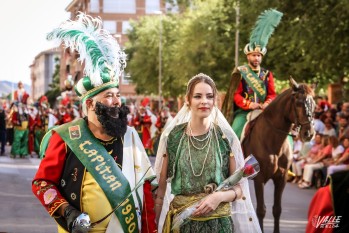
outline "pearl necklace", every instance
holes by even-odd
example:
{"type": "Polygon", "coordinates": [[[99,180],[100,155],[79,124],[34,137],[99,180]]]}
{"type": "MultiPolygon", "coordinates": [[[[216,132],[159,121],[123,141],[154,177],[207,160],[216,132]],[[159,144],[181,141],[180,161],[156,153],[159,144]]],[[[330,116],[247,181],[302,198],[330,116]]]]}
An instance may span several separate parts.
{"type": "Polygon", "coordinates": [[[207,160],[210,149],[212,138],[212,137],[211,128],[208,134],[211,136],[207,137],[209,136],[205,137],[208,138],[207,143],[205,145],[202,149],[209,145],[207,149],[207,150],[203,164],[201,170],[198,175],[195,173],[193,167],[191,153],[190,146],[190,142],[192,143],[193,147],[199,150],[201,150],[196,147],[191,140],[191,139],[190,135],[186,135],[188,136],[188,151],[190,163],[191,169],[194,176],[197,177],[201,176],[205,167],[206,161],[207,160]]]}
{"type": "MultiPolygon", "coordinates": [[[[191,128],[190,123],[188,123],[189,131],[190,135],[197,141],[203,142],[204,141],[208,138],[210,134],[207,134],[205,138],[201,139],[197,138],[194,136],[191,128]]],[[[211,127],[210,125],[209,132],[210,132],[211,127]]]]}
{"type": "Polygon", "coordinates": [[[193,135],[192,130],[189,123],[188,122],[189,130],[189,139],[193,147],[199,150],[201,150],[205,148],[208,144],[210,140],[211,136],[212,138],[212,132],[211,127],[210,125],[209,131],[206,136],[205,138],[201,139],[197,138],[194,136],[193,135]],[[196,146],[193,140],[194,138],[197,141],[202,142],[206,140],[208,141],[206,143],[203,147],[199,148],[201,147],[196,146]],[[208,140],[206,139],[210,139],[208,140]]]}

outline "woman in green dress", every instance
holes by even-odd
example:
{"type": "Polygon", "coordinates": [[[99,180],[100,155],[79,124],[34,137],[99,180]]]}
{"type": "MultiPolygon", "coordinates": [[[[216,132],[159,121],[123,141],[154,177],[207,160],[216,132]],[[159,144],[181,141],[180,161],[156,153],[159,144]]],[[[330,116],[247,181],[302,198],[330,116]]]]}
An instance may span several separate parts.
{"type": "Polygon", "coordinates": [[[161,137],[155,167],[159,183],[155,204],[156,219],[159,226],[159,231],[166,232],[172,232],[172,221],[175,216],[187,207],[200,200],[199,204],[188,222],[180,227],[180,232],[201,233],[208,232],[212,233],[219,232],[261,232],[258,223],[251,201],[247,181],[243,181],[229,190],[217,192],[213,192],[216,187],[227,178],[239,167],[243,166],[243,158],[240,143],[230,126],[216,106],[218,93],[214,81],[206,75],[198,74],[189,81],[186,94],[186,103],[170,124],[164,131],[161,137]]]}

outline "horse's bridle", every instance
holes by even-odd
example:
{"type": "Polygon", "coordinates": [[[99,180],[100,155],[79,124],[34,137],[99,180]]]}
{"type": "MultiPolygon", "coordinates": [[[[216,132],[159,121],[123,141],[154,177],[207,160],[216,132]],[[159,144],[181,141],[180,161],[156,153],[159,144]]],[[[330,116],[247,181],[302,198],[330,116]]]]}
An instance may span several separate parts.
{"type": "MultiPolygon", "coordinates": [[[[294,96],[293,95],[294,101],[294,109],[293,109],[295,113],[295,122],[292,122],[296,127],[297,134],[303,125],[312,124],[313,124],[313,118],[312,111],[314,103],[314,101],[311,96],[307,96],[306,100],[304,101],[298,99],[294,96]],[[308,120],[304,122],[302,122],[299,120],[299,116],[297,112],[297,101],[299,105],[300,104],[304,104],[306,115],[308,118],[308,120]]],[[[281,129],[276,128],[273,124],[268,118],[266,118],[267,122],[271,125],[273,129],[279,132],[290,136],[294,136],[294,135],[281,129]]]]}
{"type": "Polygon", "coordinates": [[[313,124],[313,116],[312,112],[314,105],[314,101],[310,95],[307,95],[307,97],[305,100],[305,101],[300,100],[295,97],[295,103],[294,108],[295,116],[295,121],[294,123],[296,127],[301,127],[305,125],[312,124],[313,124]],[[297,104],[304,104],[305,110],[306,111],[307,121],[303,122],[302,123],[299,119],[299,117],[296,107],[297,109],[297,104]]]}

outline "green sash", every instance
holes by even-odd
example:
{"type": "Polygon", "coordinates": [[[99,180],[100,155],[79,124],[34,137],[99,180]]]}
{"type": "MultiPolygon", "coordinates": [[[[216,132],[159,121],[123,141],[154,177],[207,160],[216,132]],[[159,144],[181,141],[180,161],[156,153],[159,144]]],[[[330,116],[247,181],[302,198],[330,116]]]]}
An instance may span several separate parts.
{"type": "Polygon", "coordinates": [[[241,75],[247,83],[253,90],[256,94],[259,99],[263,102],[264,102],[267,93],[266,92],[266,88],[264,83],[257,75],[248,65],[246,65],[238,67],[239,72],[240,70],[241,75]]]}
{"type": "MultiPolygon", "coordinates": [[[[120,169],[106,150],[97,139],[93,136],[84,119],[80,119],[66,124],[54,129],[67,144],[77,157],[87,169],[101,187],[108,199],[113,209],[124,200],[124,199],[131,191],[130,185],[120,169]]],[[[115,213],[125,233],[126,232],[138,232],[138,220],[134,201],[132,195],[115,211],[115,213]]]]}

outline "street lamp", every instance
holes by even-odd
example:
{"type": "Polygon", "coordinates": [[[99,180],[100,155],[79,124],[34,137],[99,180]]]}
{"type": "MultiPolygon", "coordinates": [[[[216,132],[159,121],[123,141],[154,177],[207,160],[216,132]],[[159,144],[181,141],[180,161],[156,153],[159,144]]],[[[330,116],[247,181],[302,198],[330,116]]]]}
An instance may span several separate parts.
{"type": "Polygon", "coordinates": [[[158,84],[159,102],[159,112],[161,111],[162,103],[161,104],[162,98],[162,11],[154,11],[154,14],[160,15],[159,35],[159,73],[158,84]]]}

